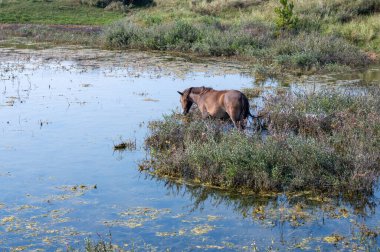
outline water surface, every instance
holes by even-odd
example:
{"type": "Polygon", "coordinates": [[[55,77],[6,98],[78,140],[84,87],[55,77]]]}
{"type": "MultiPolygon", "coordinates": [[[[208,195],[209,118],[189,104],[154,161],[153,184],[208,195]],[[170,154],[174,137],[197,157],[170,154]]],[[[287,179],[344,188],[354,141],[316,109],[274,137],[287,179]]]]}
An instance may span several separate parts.
{"type": "MultiPolygon", "coordinates": [[[[175,251],[214,250],[248,251],[274,249],[320,249],[325,251],[354,249],[363,250],[380,245],[379,239],[370,234],[380,232],[379,191],[370,197],[361,197],[362,201],[320,198],[306,192],[300,195],[284,195],[275,196],[241,195],[188,185],[181,185],[138,172],[138,163],[146,157],[143,145],[148,121],[160,118],[179,106],[179,97],[176,91],[192,86],[206,85],[218,89],[239,89],[245,87],[262,87],[268,92],[284,84],[275,80],[257,81],[249,68],[234,62],[191,60],[184,58],[164,55],[132,52],[111,52],[91,50],[76,51],[69,48],[54,48],[40,51],[0,49],[0,250],[16,249],[20,250],[84,248],[84,239],[109,241],[123,249],[162,251],[166,249],[175,251]],[[122,140],[136,140],[137,150],[115,152],[112,147],[122,140]]],[[[349,74],[300,78],[284,85],[292,89],[338,86],[359,86],[365,83],[379,81],[379,69],[373,68],[368,71],[349,74]]]]}

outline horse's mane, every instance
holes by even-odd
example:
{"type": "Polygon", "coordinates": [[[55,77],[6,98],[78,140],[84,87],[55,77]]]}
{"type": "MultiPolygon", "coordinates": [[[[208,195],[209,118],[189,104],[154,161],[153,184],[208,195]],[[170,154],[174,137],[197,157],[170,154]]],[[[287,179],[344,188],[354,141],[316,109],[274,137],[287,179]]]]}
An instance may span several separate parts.
{"type": "Polygon", "coordinates": [[[206,87],[202,86],[203,87],[192,87],[188,89],[188,94],[192,93],[197,94],[204,94],[214,89],[210,87],[206,87]]]}

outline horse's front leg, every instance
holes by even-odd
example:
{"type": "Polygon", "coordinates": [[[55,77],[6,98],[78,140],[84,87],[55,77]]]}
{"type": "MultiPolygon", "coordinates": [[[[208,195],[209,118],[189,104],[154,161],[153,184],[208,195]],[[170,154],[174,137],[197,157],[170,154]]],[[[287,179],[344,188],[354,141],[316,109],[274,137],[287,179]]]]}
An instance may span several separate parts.
{"type": "Polygon", "coordinates": [[[201,113],[202,119],[204,119],[208,118],[209,115],[206,108],[204,107],[200,107],[200,111],[201,113]]]}

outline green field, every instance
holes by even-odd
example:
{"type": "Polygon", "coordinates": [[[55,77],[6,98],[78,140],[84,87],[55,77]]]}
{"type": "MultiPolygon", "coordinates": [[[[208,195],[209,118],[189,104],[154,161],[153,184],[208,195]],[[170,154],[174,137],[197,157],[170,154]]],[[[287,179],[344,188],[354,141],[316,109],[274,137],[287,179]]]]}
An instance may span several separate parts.
{"type": "Polygon", "coordinates": [[[101,9],[80,4],[79,0],[2,0],[0,3],[0,23],[37,24],[58,24],[93,25],[100,25],[109,24],[125,16],[119,12],[115,12],[105,11],[101,9]]]}

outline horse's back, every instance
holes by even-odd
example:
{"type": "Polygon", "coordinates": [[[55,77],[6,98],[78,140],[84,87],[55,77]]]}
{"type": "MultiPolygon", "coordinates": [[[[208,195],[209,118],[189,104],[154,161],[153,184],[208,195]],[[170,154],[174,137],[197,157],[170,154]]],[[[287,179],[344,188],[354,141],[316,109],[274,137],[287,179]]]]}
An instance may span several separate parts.
{"type": "Polygon", "coordinates": [[[231,101],[236,101],[240,100],[242,96],[243,96],[245,95],[241,92],[237,90],[224,90],[226,91],[222,91],[224,92],[224,96],[226,100],[231,101]]]}
{"type": "Polygon", "coordinates": [[[245,96],[243,93],[237,90],[225,90],[223,96],[225,105],[242,106],[246,104],[243,104],[247,98],[245,96]]]}

